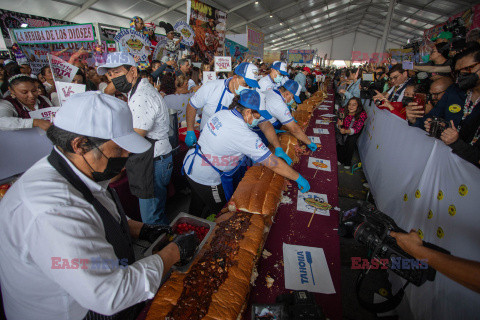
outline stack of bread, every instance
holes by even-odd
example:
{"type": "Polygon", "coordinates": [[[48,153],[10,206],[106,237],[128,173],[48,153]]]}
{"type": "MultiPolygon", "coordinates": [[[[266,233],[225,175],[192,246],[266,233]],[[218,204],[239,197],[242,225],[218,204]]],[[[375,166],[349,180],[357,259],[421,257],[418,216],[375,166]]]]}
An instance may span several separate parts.
{"type": "MultiPolygon", "coordinates": [[[[262,165],[255,165],[249,169],[235,191],[228,205],[229,212],[222,215],[216,220],[217,224],[212,235],[187,272],[183,273],[175,271],[159,290],[153,301],[147,316],[146,320],[166,319],[173,320],[198,320],[202,319],[233,320],[238,319],[244,309],[249,292],[251,279],[254,274],[254,268],[262,250],[272,219],[276,212],[285,184],[286,179],[262,165]]],[[[323,99],[323,92],[317,92],[297,111],[292,114],[303,129],[307,127],[315,106],[323,99]]],[[[278,135],[282,148],[295,163],[299,161],[299,151],[303,150],[298,140],[288,133],[278,135]]]]}

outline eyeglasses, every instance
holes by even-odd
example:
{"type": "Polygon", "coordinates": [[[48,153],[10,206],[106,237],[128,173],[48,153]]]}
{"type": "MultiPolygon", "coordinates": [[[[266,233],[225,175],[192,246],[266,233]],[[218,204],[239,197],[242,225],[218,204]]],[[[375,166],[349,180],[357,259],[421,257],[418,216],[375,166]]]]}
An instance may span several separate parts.
{"type": "Polygon", "coordinates": [[[460,69],[454,71],[455,75],[456,76],[457,76],[461,73],[472,73],[472,69],[479,64],[480,64],[480,62],[478,62],[474,64],[460,69]],[[466,72],[463,72],[464,71],[466,72]]]}
{"type": "Polygon", "coordinates": [[[445,90],[438,92],[434,93],[430,93],[431,97],[433,98],[437,97],[441,94],[445,92],[447,90],[445,90]]]}
{"type": "Polygon", "coordinates": [[[390,77],[390,80],[395,81],[402,75],[396,75],[398,76],[390,77]]]}

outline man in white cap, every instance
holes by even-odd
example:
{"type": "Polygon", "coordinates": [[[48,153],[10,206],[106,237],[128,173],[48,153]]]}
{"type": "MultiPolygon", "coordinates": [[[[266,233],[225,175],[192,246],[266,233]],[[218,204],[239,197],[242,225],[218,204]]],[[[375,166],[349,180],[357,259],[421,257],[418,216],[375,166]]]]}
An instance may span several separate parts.
{"type": "MultiPolygon", "coordinates": [[[[202,109],[201,131],[211,116],[219,111],[228,109],[234,97],[239,95],[242,91],[251,88],[255,89],[259,87],[257,80],[258,68],[252,63],[243,62],[236,67],[234,76],[225,80],[217,80],[211,81],[201,87],[190,100],[187,106],[186,114],[187,130],[185,142],[188,147],[192,146],[198,141],[194,132],[195,115],[198,109],[202,109]]],[[[276,148],[282,148],[271,123],[267,121],[258,124],[259,133],[264,135],[266,140],[276,148]]],[[[291,164],[291,159],[284,153],[278,156],[291,164]]],[[[264,110],[264,98],[261,103],[264,110]]]]}
{"type": "Polygon", "coordinates": [[[134,130],[152,143],[152,148],[141,154],[130,157],[126,166],[131,193],[139,198],[140,209],[143,222],[151,224],[161,223],[168,224],[168,220],[165,213],[165,208],[167,193],[167,187],[170,181],[172,170],[172,148],[168,138],[169,124],[169,115],[167,107],[160,93],[149,83],[148,79],[139,77],[135,61],[131,55],[126,52],[116,52],[108,54],[106,63],[96,69],[99,75],[107,74],[117,90],[123,93],[128,93],[128,105],[132,113],[134,130]]]}
{"type": "Polygon", "coordinates": [[[286,76],[288,77],[287,67],[286,63],[279,61],[275,61],[272,65],[270,69],[270,73],[259,80],[258,83],[260,87],[258,90],[263,93],[270,89],[275,89],[279,88],[282,84],[284,77],[286,76]]]}
{"type": "Polygon", "coordinates": [[[40,319],[134,319],[136,310],[141,307],[139,303],[154,296],[159,287],[163,276],[177,260],[186,263],[195,253],[196,241],[193,235],[177,239],[159,252],[135,262],[131,238],[141,238],[143,223],[127,219],[119,202],[108,190],[109,180],[121,171],[130,153],[140,153],[150,148],[150,143],[135,132],[132,125],[132,116],[125,102],[105,94],[87,92],[71,96],[57,113],[53,125],[47,130],[47,137],[55,144],[51,154],[34,164],[9,190],[0,204],[0,279],[6,316],[9,320],[40,319]]]}

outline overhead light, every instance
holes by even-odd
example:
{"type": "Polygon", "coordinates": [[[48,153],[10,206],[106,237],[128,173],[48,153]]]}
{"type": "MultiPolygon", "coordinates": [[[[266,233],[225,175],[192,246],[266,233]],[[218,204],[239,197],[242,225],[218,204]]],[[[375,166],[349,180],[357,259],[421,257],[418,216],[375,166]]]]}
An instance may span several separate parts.
{"type": "Polygon", "coordinates": [[[28,26],[28,24],[26,23],[22,23],[20,27],[23,28],[27,28],[28,26]]]}
{"type": "Polygon", "coordinates": [[[270,18],[273,18],[273,15],[270,15],[270,18]]]}
{"type": "Polygon", "coordinates": [[[282,21],[281,23],[280,21],[280,25],[283,25],[282,21]]]}
{"type": "Polygon", "coordinates": [[[255,5],[258,5],[260,3],[257,1],[255,1],[255,5]]]}

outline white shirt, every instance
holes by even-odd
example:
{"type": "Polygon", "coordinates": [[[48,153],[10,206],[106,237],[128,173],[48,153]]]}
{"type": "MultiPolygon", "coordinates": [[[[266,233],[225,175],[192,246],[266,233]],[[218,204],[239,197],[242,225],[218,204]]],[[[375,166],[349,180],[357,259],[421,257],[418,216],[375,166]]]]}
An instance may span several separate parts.
{"type": "MultiPolygon", "coordinates": [[[[58,258],[65,259],[73,266],[72,259],[110,259],[117,260],[113,247],[107,242],[101,218],[90,203],[50,165],[46,157],[34,164],[10,189],[0,203],[0,276],[5,312],[9,320],[21,320],[82,319],[89,309],[102,314],[114,314],[127,307],[153,297],[159,288],[163,270],[163,262],[160,256],[156,254],[140,260],[125,268],[115,268],[101,267],[84,260],[78,260],[77,268],[68,269],[63,260],[58,263],[58,258]]],[[[119,222],[120,218],[114,202],[106,188],[109,182],[97,183],[85,176],[64,157],[69,165],[95,196],[119,222]]]]}
{"type": "Polygon", "coordinates": [[[273,124],[278,120],[280,122],[284,125],[290,122],[294,121],[290,111],[284,99],[279,91],[275,90],[269,90],[264,92],[265,96],[265,105],[266,109],[272,117],[269,121],[273,124]]]}
{"type": "MultiPolygon", "coordinates": [[[[6,100],[0,100],[0,130],[16,130],[20,129],[33,128],[33,119],[27,119],[19,118],[16,110],[12,103],[6,100]]],[[[38,98],[33,110],[29,109],[29,108],[22,104],[23,108],[28,112],[38,110],[39,105],[40,101],[39,102],[38,98]]],[[[51,107],[52,105],[48,98],[42,96],[47,102],[51,107]]]]}
{"type": "Polygon", "coordinates": [[[168,109],[161,94],[149,83],[148,79],[141,79],[141,80],[134,94],[129,93],[128,100],[128,105],[132,113],[133,123],[133,127],[139,129],[147,131],[146,137],[157,140],[154,149],[154,157],[171,152],[172,148],[168,138],[169,126],[170,125],[168,109]]]}
{"type": "Polygon", "coordinates": [[[197,86],[195,82],[196,81],[194,81],[191,79],[189,79],[188,82],[188,90],[190,90],[194,87],[197,86]]]}
{"type": "Polygon", "coordinates": [[[274,82],[270,76],[271,75],[266,75],[259,80],[258,83],[260,87],[261,88],[257,89],[259,92],[263,92],[264,93],[268,90],[273,89],[277,89],[280,85],[281,87],[281,83],[278,83],[274,82]]]}
{"type": "Polygon", "coordinates": [[[190,105],[197,110],[203,108],[202,114],[202,118],[200,126],[201,131],[209,119],[215,112],[219,103],[221,98],[222,98],[221,104],[225,109],[229,107],[232,101],[235,96],[235,93],[230,92],[228,88],[229,82],[232,78],[224,80],[216,80],[210,81],[203,85],[199,89],[190,100],[190,105]]]}
{"type": "MultiPolygon", "coordinates": [[[[236,167],[239,161],[241,161],[244,155],[256,162],[262,162],[272,154],[256,133],[249,129],[241,114],[236,110],[223,110],[218,112],[209,119],[205,128],[202,132],[198,142],[205,157],[218,169],[222,171],[229,171],[236,167]]],[[[198,155],[196,155],[192,170],[189,176],[192,180],[203,185],[213,186],[221,184],[220,174],[198,155]]],[[[184,161],[185,171],[188,175],[188,170],[193,157],[194,148],[187,153],[184,161]]]]}

